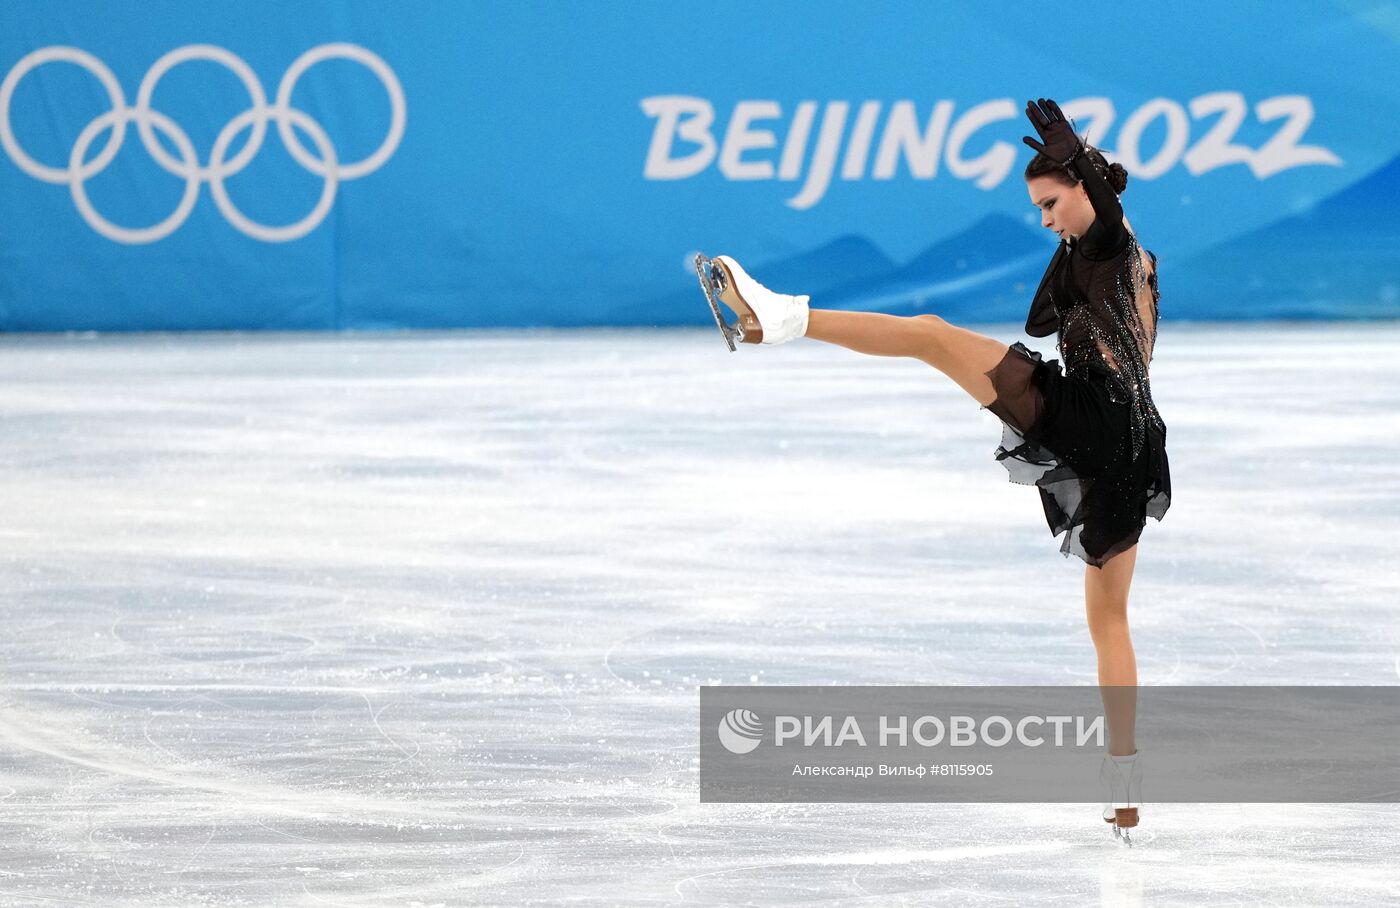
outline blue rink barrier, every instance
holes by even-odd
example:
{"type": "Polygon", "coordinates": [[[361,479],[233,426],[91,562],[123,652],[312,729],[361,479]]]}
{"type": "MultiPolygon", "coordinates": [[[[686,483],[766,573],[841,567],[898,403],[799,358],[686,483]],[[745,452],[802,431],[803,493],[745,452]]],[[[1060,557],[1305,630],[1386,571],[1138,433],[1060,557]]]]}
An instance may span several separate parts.
{"type": "Polygon", "coordinates": [[[1123,206],[1142,243],[1159,256],[1163,319],[1400,317],[1400,19],[1292,1],[1259,8],[1213,3],[1125,7],[1090,29],[1063,24],[1041,8],[878,3],[739,4],[266,2],[101,4],[9,0],[0,12],[0,331],[706,324],[710,319],[688,261],[695,251],[732,254],[773,289],[811,294],[814,306],[937,313],[963,321],[1020,320],[1054,246],[1024,190],[1026,98],[1053,96],[1087,136],[1131,172],[1123,206]]]}

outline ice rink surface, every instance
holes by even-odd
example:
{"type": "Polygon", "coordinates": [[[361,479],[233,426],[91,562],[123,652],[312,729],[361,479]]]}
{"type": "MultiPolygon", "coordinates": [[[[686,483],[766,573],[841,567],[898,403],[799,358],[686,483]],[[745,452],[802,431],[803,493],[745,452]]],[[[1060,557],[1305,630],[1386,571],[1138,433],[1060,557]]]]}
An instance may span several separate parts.
{"type": "MultiPolygon", "coordinates": [[[[1012,485],[993,457],[1001,424],[943,376],[918,362],[869,358],[809,341],[729,352],[711,330],[0,338],[0,432],[4,634],[0,636],[0,903],[91,905],[819,904],[920,905],[1373,905],[1400,902],[1400,809],[1393,805],[1153,805],[1149,793],[1135,850],[1116,845],[1092,804],[702,805],[696,791],[700,684],[1096,684],[1095,660],[1082,609],[1083,562],[1060,555],[1033,488],[1012,485]]],[[[1199,326],[1165,323],[1153,368],[1154,393],[1167,425],[1175,501],[1142,539],[1130,611],[1142,685],[1400,684],[1400,324],[1199,326]]],[[[1018,325],[982,326],[1005,341],[1022,339],[1018,325]]]]}

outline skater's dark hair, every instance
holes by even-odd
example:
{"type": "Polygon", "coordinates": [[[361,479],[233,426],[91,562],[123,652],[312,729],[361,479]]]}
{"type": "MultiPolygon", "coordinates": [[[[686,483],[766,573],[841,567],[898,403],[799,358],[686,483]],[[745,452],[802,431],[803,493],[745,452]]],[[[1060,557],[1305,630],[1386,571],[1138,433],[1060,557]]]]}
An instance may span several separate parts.
{"type": "MultiPolygon", "coordinates": [[[[1073,187],[1080,182],[1077,176],[1066,167],[1043,154],[1037,153],[1026,167],[1024,176],[1026,180],[1044,176],[1051,176],[1065,185],[1073,187]]],[[[1128,177],[1126,169],[1119,163],[1109,163],[1100,150],[1086,143],[1084,155],[1100,174],[1104,176],[1116,194],[1121,194],[1126,188],[1128,177]]]]}

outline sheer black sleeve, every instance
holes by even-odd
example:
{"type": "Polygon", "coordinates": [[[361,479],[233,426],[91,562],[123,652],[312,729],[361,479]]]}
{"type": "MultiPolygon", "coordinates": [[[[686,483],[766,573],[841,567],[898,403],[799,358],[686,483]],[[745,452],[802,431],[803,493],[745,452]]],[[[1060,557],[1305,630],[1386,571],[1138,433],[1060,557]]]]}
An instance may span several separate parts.
{"type": "Polygon", "coordinates": [[[1111,252],[1119,251],[1128,234],[1123,224],[1123,209],[1105,175],[1099,172],[1084,153],[1075,156],[1068,166],[1083,181],[1084,187],[1096,215],[1095,225],[1085,235],[1085,239],[1098,248],[1111,252]]]}
{"type": "Polygon", "coordinates": [[[1069,248],[1062,242],[1057,248],[1033,296],[1025,327],[1026,334],[1033,337],[1044,337],[1057,332],[1060,326],[1060,320],[1050,293],[1050,285],[1069,248]]]}

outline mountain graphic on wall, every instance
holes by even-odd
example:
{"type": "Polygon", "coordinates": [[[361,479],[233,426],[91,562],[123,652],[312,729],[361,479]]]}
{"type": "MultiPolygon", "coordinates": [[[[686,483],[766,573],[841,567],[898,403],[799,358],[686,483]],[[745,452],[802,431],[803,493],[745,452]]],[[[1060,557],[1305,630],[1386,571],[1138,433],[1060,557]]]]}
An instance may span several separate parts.
{"type": "MultiPolygon", "coordinates": [[[[1023,321],[1033,292],[1054,250],[1054,244],[1015,218],[992,213],[962,231],[933,243],[904,264],[897,264],[867,237],[846,235],[822,246],[780,259],[752,262],[736,257],[753,278],[776,292],[808,294],[813,307],[873,311],[904,315],[932,313],[960,321],[1023,321]]],[[[710,317],[697,281],[692,280],[688,285],[639,306],[617,309],[616,316],[651,325],[704,324],[710,317]]]]}
{"type": "Polygon", "coordinates": [[[1361,180],[1299,212],[1258,229],[1211,246],[1177,262],[1163,258],[1159,261],[1163,317],[1223,319],[1400,317],[1400,189],[1400,158],[1396,158],[1361,180]]]}
{"type": "Polygon", "coordinates": [[[871,279],[846,281],[823,294],[819,301],[814,293],[812,304],[830,308],[868,310],[900,315],[935,314],[963,322],[1023,321],[1034,291],[1056,246],[1020,221],[1006,214],[993,214],[980,219],[961,232],[932,244],[905,264],[871,279]]]}

